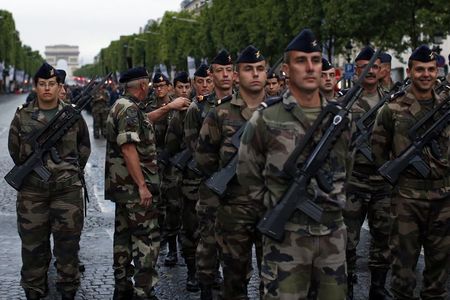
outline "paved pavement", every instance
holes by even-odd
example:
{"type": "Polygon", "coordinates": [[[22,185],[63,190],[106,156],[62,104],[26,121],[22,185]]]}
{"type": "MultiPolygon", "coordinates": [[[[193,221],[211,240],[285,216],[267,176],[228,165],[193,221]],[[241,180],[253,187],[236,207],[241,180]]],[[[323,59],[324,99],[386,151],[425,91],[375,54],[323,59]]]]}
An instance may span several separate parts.
{"type": "MultiPolygon", "coordinates": [[[[81,280],[81,286],[76,299],[101,300],[111,299],[113,290],[112,251],[113,219],[114,205],[110,202],[104,200],[103,191],[105,140],[94,140],[91,135],[92,151],[86,171],[86,178],[89,191],[90,201],[81,241],[80,259],[85,264],[86,268],[81,280]]],[[[20,241],[17,233],[15,209],[15,202],[16,192],[4,180],[0,180],[0,248],[0,300],[7,299],[26,299],[19,284],[21,263],[20,252],[20,241]]],[[[174,268],[167,268],[160,261],[157,266],[161,279],[157,287],[157,292],[160,299],[199,299],[199,293],[190,293],[185,290],[186,268],[183,260],[179,254],[179,262],[174,268]]],[[[14,166],[7,152],[7,142],[8,128],[16,107],[25,101],[25,95],[0,96],[0,179],[14,166]]],[[[367,227],[362,231],[362,238],[359,248],[360,257],[357,268],[359,279],[358,284],[355,289],[355,300],[368,299],[369,274],[367,267],[368,248],[369,238],[367,227]]],[[[56,276],[55,270],[51,262],[49,271],[50,293],[46,299],[58,299],[54,284],[56,276]]],[[[249,289],[249,299],[259,299],[258,290],[259,279],[254,273],[249,289]]],[[[92,117],[86,114],[85,118],[88,124],[92,129],[92,117]]],[[[418,273],[424,267],[422,258],[418,265],[418,273]]],[[[166,250],[162,249],[161,257],[164,257],[166,250]]],[[[256,271],[256,265],[254,261],[254,268],[256,271]]]]}

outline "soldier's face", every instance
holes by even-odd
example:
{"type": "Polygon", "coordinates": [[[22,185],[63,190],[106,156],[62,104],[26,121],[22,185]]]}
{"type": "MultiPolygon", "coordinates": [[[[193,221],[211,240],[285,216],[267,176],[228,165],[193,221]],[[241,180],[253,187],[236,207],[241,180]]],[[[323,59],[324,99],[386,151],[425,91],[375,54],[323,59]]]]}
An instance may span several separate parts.
{"type": "Polygon", "coordinates": [[[175,86],[175,95],[178,97],[182,97],[189,98],[189,96],[191,89],[191,85],[192,84],[188,83],[177,82],[175,86]]]}
{"type": "Polygon", "coordinates": [[[280,86],[279,82],[277,78],[270,78],[272,79],[267,79],[266,87],[266,91],[268,95],[273,96],[277,95],[277,94],[280,90],[280,86]]]}
{"type": "Polygon", "coordinates": [[[39,78],[36,84],[36,92],[39,100],[47,103],[52,102],[57,100],[61,87],[59,83],[57,82],[56,77],[53,77],[49,79],[43,79],[39,78]]]}
{"type": "Polygon", "coordinates": [[[237,74],[239,82],[240,89],[248,90],[246,91],[250,92],[257,93],[261,92],[264,88],[267,79],[266,66],[266,62],[264,61],[253,63],[242,63],[238,64],[238,70],[237,74]]]}
{"type": "MultiPolygon", "coordinates": [[[[377,84],[380,77],[380,59],[377,59],[372,67],[367,74],[363,82],[364,84],[371,85],[377,84]]],[[[369,62],[369,60],[358,60],[356,63],[356,74],[359,76],[363,71],[369,62]]]]}
{"type": "Polygon", "coordinates": [[[336,83],[335,69],[333,68],[331,69],[326,71],[322,71],[321,76],[321,80],[320,89],[326,92],[331,92],[333,89],[336,83]]]}
{"type": "Polygon", "coordinates": [[[62,100],[65,100],[67,96],[67,93],[65,88],[64,85],[63,86],[62,84],[60,89],[58,98],[62,100]]]}
{"type": "Polygon", "coordinates": [[[202,95],[204,96],[210,94],[214,88],[214,86],[212,78],[210,76],[206,77],[197,77],[197,75],[194,79],[194,87],[197,95],[202,95]]]}
{"type": "Polygon", "coordinates": [[[389,76],[390,76],[391,71],[391,67],[390,64],[386,63],[382,63],[381,66],[379,76],[380,79],[383,79],[389,76]]]}
{"type": "Polygon", "coordinates": [[[159,83],[155,83],[154,85],[154,89],[157,97],[159,98],[163,98],[168,94],[169,88],[167,83],[165,82],[161,82],[159,83]]]}
{"type": "Polygon", "coordinates": [[[213,82],[215,87],[220,89],[227,90],[232,88],[233,80],[233,68],[231,64],[229,65],[225,65],[213,64],[212,67],[212,74],[213,82]]]}
{"type": "Polygon", "coordinates": [[[414,88],[421,92],[429,92],[433,87],[436,81],[437,75],[438,73],[437,68],[436,61],[428,62],[421,62],[412,60],[411,69],[407,69],[407,73],[411,80],[412,84],[414,88]]]}
{"type": "Polygon", "coordinates": [[[312,92],[318,89],[320,85],[320,81],[322,69],[322,57],[320,52],[315,52],[309,53],[298,51],[291,51],[288,53],[289,57],[289,61],[283,65],[283,70],[286,74],[289,79],[289,88],[294,89],[312,92]]]}

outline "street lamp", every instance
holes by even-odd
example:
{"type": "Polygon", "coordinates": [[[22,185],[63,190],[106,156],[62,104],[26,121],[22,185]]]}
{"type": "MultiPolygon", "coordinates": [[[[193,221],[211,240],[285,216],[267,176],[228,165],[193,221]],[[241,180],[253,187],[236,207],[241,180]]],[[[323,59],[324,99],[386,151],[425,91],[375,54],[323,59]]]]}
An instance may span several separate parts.
{"type": "Polygon", "coordinates": [[[443,44],[444,34],[442,32],[438,32],[433,35],[433,43],[436,45],[433,47],[433,51],[440,55],[441,50],[442,52],[442,47],[441,49],[440,45],[443,44]]]}
{"type": "Polygon", "coordinates": [[[347,63],[350,63],[351,61],[351,56],[353,47],[350,39],[347,44],[345,46],[347,58],[345,59],[347,59],[347,63]]]}

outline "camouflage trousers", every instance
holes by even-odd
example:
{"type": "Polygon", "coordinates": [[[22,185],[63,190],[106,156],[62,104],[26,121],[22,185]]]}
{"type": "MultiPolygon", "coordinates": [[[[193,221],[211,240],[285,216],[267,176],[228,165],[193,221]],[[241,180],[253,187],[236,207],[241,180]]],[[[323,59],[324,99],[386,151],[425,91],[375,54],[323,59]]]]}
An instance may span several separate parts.
{"type": "Polygon", "coordinates": [[[391,222],[390,213],[390,207],[391,197],[389,192],[383,186],[377,189],[372,187],[368,184],[360,183],[358,187],[350,183],[347,192],[347,199],[345,208],[343,212],[344,219],[347,229],[347,246],[346,250],[347,254],[347,269],[348,273],[355,273],[357,257],[357,245],[359,245],[361,228],[367,215],[371,239],[369,253],[368,265],[370,269],[376,268],[389,269],[391,260],[390,259],[389,238],[391,222]]]}
{"type": "Polygon", "coordinates": [[[391,211],[393,218],[391,241],[393,261],[392,268],[391,290],[395,299],[415,299],[414,292],[416,285],[415,269],[422,246],[424,250],[425,269],[423,273],[423,285],[421,293],[421,299],[437,299],[441,300],[448,299],[448,291],[446,291],[446,283],[448,279],[450,270],[450,197],[440,200],[420,200],[403,198],[399,196],[394,196],[391,211]]]}
{"type": "Polygon", "coordinates": [[[93,131],[95,136],[97,136],[101,133],[103,136],[106,132],[106,120],[108,115],[108,111],[105,109],[100,109],[102,110],[94,111],[92,112],[93,120],[93,131]]]}
{"type": "Polygon", "coordinates": [[[212,285],[216,276],[219,271],[219,260],[220,262],[219,248],[216,240],[215,229],[215,224],[217,208],[219,205],[219,199],[213,192],[208,189],[204,183],[201,183],[199,187],[199,199],[196,208],[199,224],[198,230],[199,234],[199,242],[196,251],[196,258],[198,281],[205,285],[212,285]]]}
{"type": "Polygon", "coordinates": [[[188,176],[184,176],[182,181],[182,185],[181,187],[183,195],[182,221],[182,225],[180,237],[182,249],[182,255],[186,262],[190,261],[195,262],[196,251],[199,239],[198,230],[198,219],[196,210],[196,206],[198,199],[198,189],[201,179],[197,178],[193,178],[188,176]]]}
{"type": "Polygon", "coordinates": [[[317,299],[322,300],[342,300],[346,299],[347,281],[345,253],[346,239],[347,239],[345,226],[341,225],[337,230],[333,231],[328,235],[316,236],[299,234],[295,232],[285,231],[284,240],[280,243],[263,236],[263,254],[262,269],[261,273],[264,284],[264,299],[307,299],[308,293],[313,281],[317,288],[317,299]]]}
{"type": "Polygon", "coordinates": [[[181,225],[181,218],[182,204],[183,198],[181,186],[181,175],[179,171],[172,166],[170,166],[165,168],[162,179],[161,188],[161,199],[164,199],[165,203],[164,234],[166,239],[177,236],[180,231],[181,225]]]}
{"type": "Polygon", "coordinates": [[[52,190],[25,186],[18,194],[16,207],[18,231],[22,242],[22,253],[21,286],[26,290],[32,290],[40,294],[45,294],[48,289],[47,282],[47,273],[51,257],[50,235],[53,235],[54,246],[53,251],[56,261],[56,267],[58,275],[56,284],[59,291],[72,292],[78,289],[80,282],[80,275],[78,267],[79,262],[78,257],[80,236],[82,231],[84,220],[82,190],[80,186],[72,186],[57,190],[52,190]]]}
{"type": "Polygon", "coordinates": [[[138,203],[116,203],[115,218],[114,246],[113,251],[114,261],[113,265],[115,281],[115,288],[119,291],[128,291],[133,289],[132,277],[134,280],[134,292],[141,297],[151,297],[152,289],[156,284],[158,280],[158,274],[156,269],[156,265],[160,244],[160,236],[157,217],[157,210],[152,208],[146,208],[138,203]]]}
{"type": "MultiPolygon", "coordinates": [[[[235,211],[242,209],[234,205],[220,205],[217,212],[217,216],[215,225],[216,239],[221,250],[224,281],[222,292],[223,299],[248,299],[248,292],[247,287],[252,275],[252,248],[255,244],[256,252],[256,257],[259,270],[261,270],[262,250],[262,242],[260,233],[257,231],[255,223],[241,222],[235,220],[235,211]]],[[[262,296],[263,291],[261,282],[260,292],[262,296]]]]}

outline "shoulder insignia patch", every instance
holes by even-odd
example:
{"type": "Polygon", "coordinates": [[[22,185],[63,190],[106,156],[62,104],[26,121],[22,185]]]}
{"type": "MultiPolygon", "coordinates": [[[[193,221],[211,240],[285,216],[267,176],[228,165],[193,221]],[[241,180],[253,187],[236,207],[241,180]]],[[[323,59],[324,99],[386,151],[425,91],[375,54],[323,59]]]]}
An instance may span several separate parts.
{"type": "Polygon", "coordinates": [[[128,107],[126,111],[126,120],[127,124],[132,125],[136,125],[139,123],[138,116],[138,109],[134,107],[128,107]]]}
{"type": "Polygon", "coordinates": [[[226,102],[230,101],[232,99],[232,95],[229,95],[227,96],[217,100],[217,105],[219,105],[226,102]]]}
{"type": "Polygon", "coordinates": [[[283,99],[283,97],[281,96],[273,96],[275,97],[270,97],[266,99],[266,100],[261,103],[258,109],[260,110],[265,109],[273,105],[282,101],[283,99]]]}

